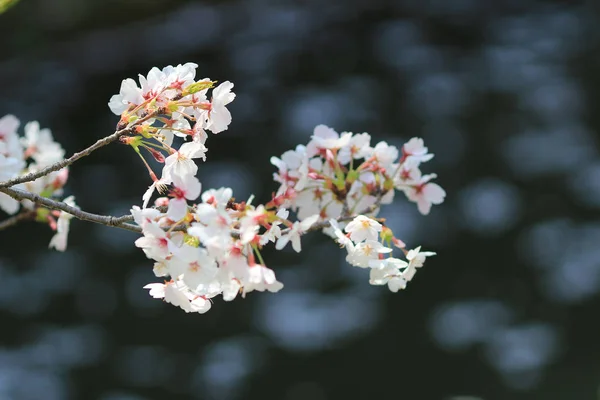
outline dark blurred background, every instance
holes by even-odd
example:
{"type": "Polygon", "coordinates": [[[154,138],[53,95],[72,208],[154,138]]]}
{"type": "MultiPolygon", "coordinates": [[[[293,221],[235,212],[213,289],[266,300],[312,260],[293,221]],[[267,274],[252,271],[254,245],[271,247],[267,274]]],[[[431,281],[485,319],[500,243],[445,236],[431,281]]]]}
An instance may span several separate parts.
{"type": "MultiPolygon", "coordinates": [[[[278,295],[255,293],[227,304],[219,298],[206,315],[190,315],[149,297],[142,285],[160,280],[152,275],[152,263],[133,244],[136,234],[74,220],[66,253],[46,249],[52,233],[47,227],[30,223],[0,233],[0,400],[301,399],[597,399],[600,386],[600,162],[599,151],[600,33],[597,2],[513,0],[390,0],[299,1],[22,0],[0,17],[0,116],[11,112],[23,121],[40,120],[70,154],[113,132],[117,119],[106,106],[111,95],[118,92],[122,79],[159,67],[191,61],[199,64],[198,76],[236,83],[230,130],[208,139],[208,159],[199,169],[204,188],[230,186],[239,200],[253,193],[264,203],[275,188],[269,158],[308,140],[315,125],[325,123],[340,131],[369,132],[375,141],[385,140],[398,146],[413,136],[422,137],[435,157],[423,170],[437,173],[449,197],[426,218],[401,196],[382,213],[406,244],[437,252],[406,290],[397,294],[368,284],[368,271],[350,267],[335,244],[318,233],[305,237],[303,253],[267,251],[266,260],[286,286],[278,295]]],[[[67,190],[86,211],[120,216],[137,204],[150,181],[140,160],[127,147],[113,143],[73,166],[67,190]]]]}

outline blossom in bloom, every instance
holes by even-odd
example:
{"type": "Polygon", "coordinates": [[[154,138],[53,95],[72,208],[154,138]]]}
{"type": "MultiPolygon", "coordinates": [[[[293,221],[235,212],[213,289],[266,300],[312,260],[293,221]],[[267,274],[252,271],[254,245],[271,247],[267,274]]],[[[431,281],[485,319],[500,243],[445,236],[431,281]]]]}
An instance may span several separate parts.
{"type": "Polygon", "coordinates": [[[154,99],[159,105],[165,105],[167,100],[172,98],[176,95],[182,93],[183,88],[193,83],[196,71],[197,64],[193,63],[187,63],[176,67],[168,66],[162,69],[154,67],[150,70],[147,76],[139,75],[140,86],[131,78],[123,80],[121,85],[119,94],[113,95],[108,103],[109,107],[114,114],[120,115],[131,107],[137,106],[141,104],[145,101],[154,99]]]}
{"type": "Polygon", "coordinates": [[[389,145],[384,141],[377,143],[373,150],[372,155],[377,161],[379,163],[386,169],[391,169],[392,164],[398,159],[398,149],[394,146],[389,145]]]}
{"type": "MultiPolygon", "coordinates": [[[[59,251],[65,251],[67,246],[67,239],[70,227],[70,220],[74,217],[67,212],[61,211],[57,223],[57,232],[52,238],[49,244],[49,248],[54,248],[59,251]]],[[[74,200],[74,196],[70,196],[64,199],[64,203],[68,205],[73,207],[77,207],[74,200]]]]}
{"type": "Polygon", "coordinates": [[[130,210],[136,224],[142,227],[147,224],[163,215],[159,210],[152,208],[141,208],[137,206],[133,206],[131,210],[130,210]]]}
{"type": "Polygon", "coordinates": [[[402,289],[406,288],[407,281],[400,275],[398,268],[391,264],[381,268],[374,268],[370,270],[370,278],[369,283],[373,285],[388,285],[389,290],[395,293],[402,289]]]}
{"type": "MultiPolygon", "coordinates": [[[[271,222],[270,228],[266,232],[262,234],[259,242],[262,246],[270,242],[276,242],[280,238],[282,234],[280,226],[283,223],[279,220],[271,222]]],[[[290,212],[284,208],[280,208],[276,214],[276,216],[284,220],[288,218],[290,212]]]]}
{"type": "Polygon", "coordinates": [[[310,228],[319,219],[319,215],[313,215],[301,221],[296,221],[291,228],[286,234],[279,238],[276,244],[276,249],[279,250],[283,249],[287,244],[287,243],[291,241],[293,249],[297,252],[301,252],[301,245],[300,236],[310,228]]]}
{"type": "Polygon", "coordinates": [[[209,256],[207,252],[204,248],[191,246],[184,244],[182,247],[172,249],[174,257],[168,261],[169,274],[174,277],[181,278],[188,287],[194,289],[203,284],[207,284],[215,278],[218,272],[216,260],[209,256]]]}
{"type": "Polygon", "coordinates": [[[163,68],[162,72],[165,76],[164,81],[168,88],[175,89],[180,89],[184,88],[194,82],[194,79],[196,75],[196,69],[199,65],[189,62],[182,65],[180,64],[175,67],[170,65],[164,68],[163,68]]]}
{"type": "Polygon", "coordinates": [[[139,238],[135,241],[135,245],[143,250],[148,258],[156,260],[165,260],[169,253],[169,245],[170,241],[165,232],[156,222],[151,221],[142,225],[143,237],[139,238]]]}
{"type": "Polygon", "coordinates": [[[162,171],[162,179],[171,182],[177,177],[183,179],[187,176],[195,176],[197,172],[198,167],[194,161],[193,162],[194,155],[198,154],[195,148],[191,147],[184,147],[185,144],[181,146],[180,151],[176,151],[165,159],[165,164],[162,171]]]}
{"type": "MultiPolygon", "coordinates": [[[[184,118],[180,116],[176,116],[174,112],[172,123],[171,123],[159,129],[155,138],[157,140],[163,143],[168,146],[172,146],[174,136],[187,137],[188,135],[181,132],[186,132],[192,129],[189,122],[184,118]]],[[[197,124],[193,126],[196,127],[197,124]]]]}
{"type": "Polygon", "coordinates": [[[311,156],[318,154],[320,149],[340,149],[347,146],[350,142],[352,135],[350,132],[345,132],[340,135],[333,129],[325,125],[319,125],[315,127],[311,140],[307,146],[308,155],[311,156]]]}
{"type": "Polygon", "coordinates": [[[218,189],[210,189],[202,193],[201,198],[203,202],[209,204],[213,205],[217,207],[224,208],[232,197],[233,193],[232,189],[227,187],[222,187],[218,189]]]}
{"type": "Polygon", "coordinates": [[[270,162],[280,170],[274,174],[274,179],[278,182],[285,186],[292,185],[296,191],[300,191],[304,189],[308,180],[309,164],[309,159],[306,151],[306,147],[302,145],[298,145],[295,150],[289,150],[282,154],[281,159],[272,156],[270,162]]]}
{"type": "Polygon", "coordinates": [[[259,224],[267,223],[267,213],[265,207],[262,205],[260,205],[253,210],[247,210],[245,216],[241,219],[240,224],[240,239],[242,244],[247,244],[254,240],[259,230],[260,226],[259,224]]]}
{"type": "Polygon", "coordinates": [[[197,117],[200,121],[202,118],[205,122],[204,128],[216,134],[226,130],[232,119],[231,114],[226,106],[234,100],[236,96],[231,90],[233,88],[234,84],[228,81],[225,81],[215,88],[212,92],[212,99],[206,110],[200,110],[197,117]]]}
{"type": "Polygon", "coordinates": [[[421,247],[420,246],[416,248],[408,251],[406,255],[406,259],[409,260],[409,264],[403,272],[403,276],[407,281],[411,281],[416,273],[416,269],[422,267],[427,257],[433,256],[437,254],[433,252],[420,252],[421,247]]]}
{"type": "Polygon", "coordinates": [[[119,94],[113,95],[109,101],[108,105],[111,111],[116,115],[120,115],[132,105],[136,106],[140,104],[144,101],[141,90],[133,79],[129,78],[122,81],[119,94]]]}
{"type": "Polygon", "coordinates": [[[243,287],[243,295],[255,290],[262,292],[266,290],[273,293],[277,292],[282,289],[284,285],[276,279],[275,274],[272,270],[263,265],[254,265],[249,268],[249,275],[243,287]]]}
{"type": "Polygon", "coordinates": [[[163,178],[159,179],[156,179],[149,187],[142,197],[143,203],[142,207],[144,210],[147,206],[155,189],[160,193],[163,193],[167,191],[168,184],[172,183],[171,182],[163,178]]]}
{"type": "Polygon", "coordinates": [[[227,270],[221,269],[220,272],[220,286],[222,293],[223,300],[227,301],[231,301],[235,299],[242,289],[242,286],[239,280],[231,275],[227,270]]]}
{"type": "Polygon", "coordinates": [[[203,297],[194,295],[182,281],[171,281],[164,284],[156,283],[149,284],[144,286],[145,289],[150,289],[149,294],[155,298],[162,298],[164,301],[179,307],[188,313],[191,312],[205,313],[211,308],[211,304],[209,300],[203,297]]]}
{"type": "Polygon", "coordinates": [[[381,224],[373,219],[363,215],[359,215],[352,220],[345,228],[345,232],[350,233],[350,239],[355,242],[360,242],[364,240],[369,240],[373,241],[377,240],[378,236],[378,232],[381,232],[382,228],[381,224]]]}
{"type": "Polygon", "coordinates": [[[167,214],[168,217],[175,221],[179,221],[187,215],[188,205],[186,200],[194,200],[199,197],[201,190],[201,183],[194,175],[187,175],[182,178],[178,176],[174,176],[173,188],[170,193],[170,196],[173,197],[169,202],[167,214]]]}
{"type": "Polygon", "coordinates": [[[156,277],[165,277],[169,275],[170,273],[169,269],[166,263],[167,262],[155,262],[153,267],[153,271],[156,277]]]}
{"type": "Polygon", "coordinates": [[[356,134],[352,135],[349,142],[347,146],[341,148],[338,154],[338,159],[342,164],[346,164],[350,163],[354,159],[368,159],[372,153],[373,149],[370,145],[371,136],[367,133],[360,134],[356,134]]]}
{"type": "Polygon", "coordinates": [[[380,254],[390,253],[393,250],[384,246],[377,241],[372,240],[368,240],[358,243],[350,252],[350,249],[346,258],[347,262],[356,267],[366,268],[370,266],[370,262],[378,258],[380,254]]]}
{"type": "Polygon", "coordinates": [[[332,232],[338,243],[341,247],[354,247],[354,244],[351,239],[346,236],[342,231],[339,225],[335,219],[330,219],[329,222],[332,229],[332,232]]]}
{"type": "Polygon", "coordinates": [[[1,118],[0,119],[0,154],[2,154],[8,158],[13,158],[19,160],[23,160],[23,149],[19,139],[19,136],[17,132],[20,122],[15,116],[9,114],[1,118]]]}
{"type": "Polygon", "coordinates": [[[402,149],[403,157],[403,161],[409,160],[413,162],[417,166],[421,163],[426,162],[432,159],[434,155],[429,153],[428,152],[428,148],[424,146],[424,142],[422,138],[412,138],[403,145],[402,149]]]}
{"type": "Polygon", "coordinates": [[[24,129],[25,133],[25,137],[22,138],[22,144],[25,146],[26,154],[30,155],[37,164],[42,167],[61,161],[64,157],[65,152],[59,143],[55,142],[49,128],[41,129],[37,121],[33,121],[26,124],[24,129]]]}
{"type": "MultiPolygon", "coordinates": [[[[0,181],[5,181],[17,177],[24,166],[24,161],[11,157],[7,157],[0,153],[0,181]]],[[[0,208],[9,214],[13,214],[17,212],[19,208],[19,202],[11,197],[3,193],[0,193],[0,208]]]]}
{"type": "Polygon", "coordinates": [[[392,257],[386,257],[388,258],[373,260],[369,262],[369,267],[376,269],[385,269],[391,267],[398,269],[403,269],[407,267],[408,263],[400,259],[392,257]]]}
{"type": "Polygon", "coordinates": [[[411,201],[416,202],[419,212],[424,215],[429,214],[432,205],[436,205],[441,204],[444,200],[446,193],[440,186],[435,183],[429,182],[429,180],[435,177],[435,174],[432,174],[423,176],[419,183],[413,186],[406,188],[405,191],[407,198],[411,201]]]}

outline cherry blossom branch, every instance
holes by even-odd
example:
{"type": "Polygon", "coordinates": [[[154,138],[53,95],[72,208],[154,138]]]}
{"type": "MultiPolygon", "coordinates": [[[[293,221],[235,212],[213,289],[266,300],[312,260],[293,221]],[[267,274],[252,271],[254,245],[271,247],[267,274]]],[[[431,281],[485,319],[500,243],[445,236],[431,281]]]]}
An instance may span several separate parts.
{"type": "Polygon", "coordinates": [[[5,188],[13,186],[17,184],[33,181],[39,178],[66,167],[72,164],[76,161],[90,154],[94,151],[115,141],[126,134],[133,133],[133,127],[142,123],[155,116],[156,113],[151,113],[137,120],[131,125],[125,128],[116,131],[112,134],[97,141],[94,144],[83,150],[74,154],[70,157],[61,161],[48,166],[38,171],[19,176],[4,182],[0,182],[0,188],[5,188]]]}
{"type": "Polygon", "coordinates": [[[10,217],[5,220],[0,222],[0,230],[3,230],[13,226],[19,223],[20,221],[32,219],[35,215],[35,213],[27,211],[26,211],[10,217]]]}
{"type": "Polygon", "coordinates": [[[66,212],[81,220],[92,222],[112,227],[115,227],[139,233],[143,232],[142,231],[141,227],[127,222],[130,216],[118,217],[100,215],[87,212],[75,207],[70,206],[66,203],[57,201],[20,189],[0,187],[0,191],[17,200],[29,200],[39,205],[41,205],[50,209],[59,210],[66,212]]]}
{"type": "Polygon", "coordinates": [[[208,189],[203,192],[195,159],[206,159],[208,131],[214,134],[227,130],[232,116],[226,106],[236,98],[231,81],[217,83],[206,78],[196,82],[196,63],[186,63],[161,69],[153,67],[147,76],[140,75],[139,85],[132,79],[123,79],[119,92],[111,97],[108,106],[120,119],[115,132],[63,161],[64,150],[36,120],[26,123],[23,138],[18,134],[19,120],[11,114],[0,118],[1,137],[0,170],[0,192],[17,201],[0,202],[0,209],[12,214],[22,206],[20,214],[0,222],[1,230],[28,218],[48,224],[55,233],[48,246],[62,252],[66,249],[71,217],[142,234],[134,243],[154,262],[153,271],[157,277],[171,277],[163,282],[146,285],[152,296],[173,304],[188,312],[204,313],[210,309],[212,296],[222,295],[225,302],[254,291],[278,292],[284,286],[266,265],[261,253],[263,246],[272,242],[276,250],[283,250],[289,243],[295,252],[302,251],[301,238],[304,234],[329,228],[328,235],[347,252],[346,261],[352,266],[369,269],[369,284],[386,285],[393,292],[403,289],[432,252],[422,252],[418,246],[410,251],[385,223],[385,219],[373,217],[382,204],[391,204],[397,189],[416,205],[422,214],[428,214],[432,205],[442,203],[446,194],[440,186],[431,182],[435,174],[423,174],[418,166],[433,157],[420,138],[413,138],[400,149],[383,141],[371,146],[370,134],[339,133],[324,125],[316,126],[309,142],[270,160],[277,170],[272,176],[280,185],[268,203],[254,206],[251,200],[236,202],[231,188],[208,189]],[[143,207],[133,206],[130,213],[119,217],[94,214],[79,209],[73,196],[58,200],[69,174],[67,167],[96,150],[118,140],[131,147],[143,161],[153,182],[142,197],[143,207]],[[159,178],[141,153],[142,148],[163,165],[159,178]],[[188,139],[178,148],[172,148],[174,135],[188,139]],[[156,191],[162,195],[151,210],[146,207],[156,191]],[[407,262],[392,255],[393,247],[401,249],[407,262]],[[13,185],[36,181],[24,190],[13,185]],[[289,220],[290,208],[297,217],[289,220]],[[201,203],[189,205],[200,197],[201,203]]]}

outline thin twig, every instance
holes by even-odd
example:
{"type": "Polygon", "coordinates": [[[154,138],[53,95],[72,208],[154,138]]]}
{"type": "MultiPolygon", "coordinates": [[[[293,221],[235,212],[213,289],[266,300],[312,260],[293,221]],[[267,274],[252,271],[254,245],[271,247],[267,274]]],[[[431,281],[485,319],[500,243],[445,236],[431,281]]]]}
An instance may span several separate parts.
{"type": "Polygon", "coordinates": [[[130,126],[123,129],[119,130],[112,134],[99,140],[94,144],[83,150],[74,154],[70,157],[46,167],[38,171],[19,176],[15,178],[0,183],[0,188],[7,188],[21,183],[33,181],[72,164],[81,158],[90,154],[94,151],[117,140],[121,137],[125,135],[133,132],[133,127],[142,123],[153,117],[156,113],[151,113],[136,121],[130,126]]]}
{"type": "Polygon", "coordinates": [[[13,216],[10,217],[5,220],[0,222],[0,230],[3,230],[13,226],[17,224],[21,221],[31,219],[35,216],[35,212],[25,211],[27,212],[22,212],[13,216]]]}
{"type": "Polygon", "coordinates": [[[51,209],[60,210],[68,213],[79,219],[109,226],[120,228],[138,233],[142,232],[141,227],[128,223],[130,216],[116,217],[99,215],[83,211],[78,208],[70,206],[66,203],[53,200],[24,190],[12,188],[6,188],[0,187],[0,192],[2,192],[17,200],[22,200],[26,199],[43,206],[51,209]]]}

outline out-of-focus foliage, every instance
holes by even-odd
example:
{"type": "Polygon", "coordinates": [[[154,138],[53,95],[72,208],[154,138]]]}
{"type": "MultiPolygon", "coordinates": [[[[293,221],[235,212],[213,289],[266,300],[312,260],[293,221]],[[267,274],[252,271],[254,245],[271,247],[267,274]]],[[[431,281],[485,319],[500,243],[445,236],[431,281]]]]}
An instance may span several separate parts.
{"type": "Polygon", "coordinates": [[[4,13],[5,12],[11,7],[13,6],[21,0],[0,0],[0,14],[4,13]]]}

